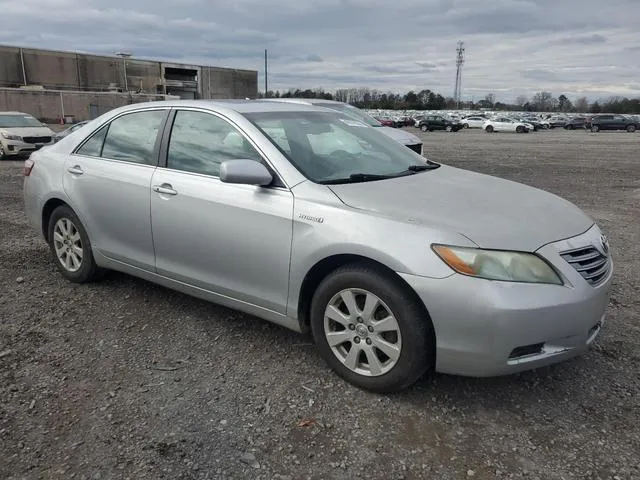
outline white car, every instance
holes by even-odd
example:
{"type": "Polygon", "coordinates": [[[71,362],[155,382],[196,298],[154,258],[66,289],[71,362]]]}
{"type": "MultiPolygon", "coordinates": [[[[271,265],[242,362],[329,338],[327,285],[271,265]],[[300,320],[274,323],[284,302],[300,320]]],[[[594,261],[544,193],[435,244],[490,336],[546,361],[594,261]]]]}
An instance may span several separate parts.
{"type": "Polygon", "coordinates": [[[464,128],[483,128],[484,125],[487,120],[486,118],[479,116],[471,116],[473,117],[468,117],[461,120],[461,124],[462,123],[464,128]]]}
{"type": "Polygon", "coordinates": [[[497,132],[506,132],[527,133],[533,129],[531,125],[505,117],[499,117],[497,118],[488,120],[484,123],[482,128],[488,133],[497,132]]]}
{"type": "Polygon", "coordinates": [[[0,160],[6,158],[23,154],[28,154],[50,144],[54,143],[54,132],[49,128],[34,117],[26,113],[18,112],[0,112],[0,160]]]}

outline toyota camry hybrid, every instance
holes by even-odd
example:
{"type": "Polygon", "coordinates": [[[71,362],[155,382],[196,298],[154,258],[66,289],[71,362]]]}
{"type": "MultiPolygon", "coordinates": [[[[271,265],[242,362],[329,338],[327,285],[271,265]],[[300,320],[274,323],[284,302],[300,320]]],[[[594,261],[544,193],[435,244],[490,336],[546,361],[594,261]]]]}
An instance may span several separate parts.
{"type": "Polygon", "coordinates": [[[379,392],[397,391],[412,384],[428,370],[468,376],[502,375],[559,362],[584,352],[602,330],[612,279],[612,266],[607,240],[594,221],[574,205],[550,193],[513,182],[432,162],[356,119],[336,111],[310,105],[253,101],[177,101],[131,105],[113,110],[30,157],[24,165],[26,214],[48,243],[58,269],[69,281],[82,283],[97,279],[108,269],[117,270],[260,317],[299,332],[311,333],[323,358],[338,375],[360,387],[379,392]]]}

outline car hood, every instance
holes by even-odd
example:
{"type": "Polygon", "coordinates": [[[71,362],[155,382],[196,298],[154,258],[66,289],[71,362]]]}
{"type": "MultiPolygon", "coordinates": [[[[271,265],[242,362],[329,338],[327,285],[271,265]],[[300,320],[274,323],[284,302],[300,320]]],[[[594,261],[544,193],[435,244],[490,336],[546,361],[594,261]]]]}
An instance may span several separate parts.
{"type": "Polygon", "coordinates": [[[402,219],[434,228],[439,228],[464,235],[482,248],[527,251],[533,252],[545,244],[580,234],[589,229],[594,222],[575,205],[553,194],[531,187],[499,178],[442,165],[440,168],[407,176],[378,181],[330,186],[331,190],[348,206],[373,212],[396,219],[402,219]]]}
{"type": "Polygon", "coordinates": [[[373,127],[375,128],[394,140],[405,145],[410,145],[419,144],[423,142],[417,136],[410,133],[402,130],[384,126],[382,127],[373,127]]]}
{"type": "Polygon", "coordinates": [[[53,136],[54,132],[47,127],[0,127],[0,131],[6,130],[9,133],[13,135],[18,135],[22,137],[37,136],[53,136]]]}

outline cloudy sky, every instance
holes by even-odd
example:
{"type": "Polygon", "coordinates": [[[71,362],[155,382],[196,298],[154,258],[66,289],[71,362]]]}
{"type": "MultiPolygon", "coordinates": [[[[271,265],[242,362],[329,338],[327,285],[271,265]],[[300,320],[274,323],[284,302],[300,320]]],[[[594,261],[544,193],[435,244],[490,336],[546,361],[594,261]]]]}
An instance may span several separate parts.
{"type": "Polygon", "coordinates": [[[165,0],[0,0],[0,12],[5,20],[0,31],[0,44],[38,47],[110,54],[125,49],[140,58],[162,59],[259,70],[262,89],[264,48],[269,50],[269,89],[367,87],[400,92],[428,88],[449,97],[453,93],[456,41],[465,41],[466,61],[463,71],[463,98],[477,100],[492,92],[498,100],[506,101],[544,89],[573,98],[583,94],[592,98],[614,95],[640,97],[640,0],[617,0],[607,7],[602,0],[165,0]]]}

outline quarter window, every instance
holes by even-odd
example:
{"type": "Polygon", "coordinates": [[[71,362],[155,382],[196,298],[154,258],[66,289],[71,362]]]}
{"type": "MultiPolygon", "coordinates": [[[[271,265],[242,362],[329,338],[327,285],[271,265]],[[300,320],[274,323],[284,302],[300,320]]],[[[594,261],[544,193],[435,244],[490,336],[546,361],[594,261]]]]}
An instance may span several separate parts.
{"type": "Polygon", "coordinates": [[[207,113],[192,111],[177,111],[172,129],[167,158],[167,167],[172,169],[215,176],[219,176],[219,169],[222,162],[231,160],[246,159],[262,162],[262,157],[236,128],[223,119],[207,113]]]}
{"type": "Polygon", "coordinates": [[[143,164],[150,164],[155,163],[153,152],[158,134],[165,114],[164,110],[151,110],[128,114],[117,118],[110,123],[102,151],[101,156],[107,158],[143,164]]]}
{"type": "Polygon", "coordinates": [[[102,149],[104,141],[108,128],[108,126],[105,126],[96,132],[78,149],[77,153],[81,155],[99,157],[102,153],[102,149]]]}

